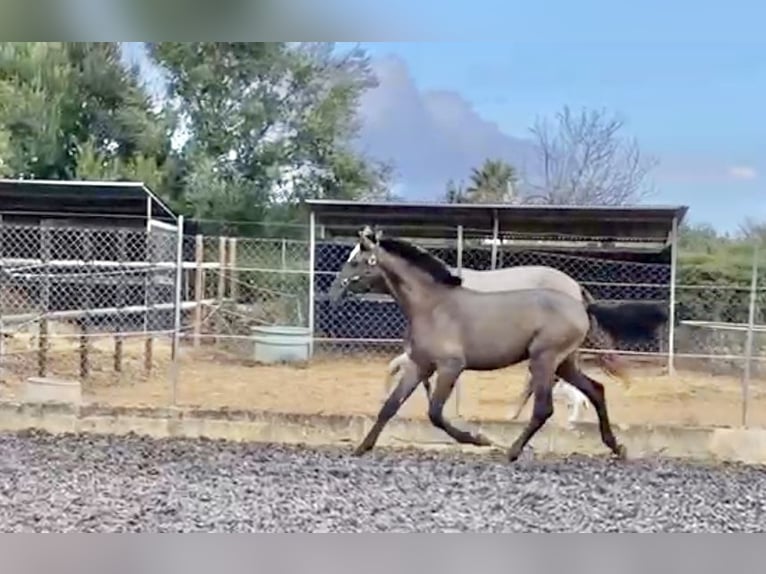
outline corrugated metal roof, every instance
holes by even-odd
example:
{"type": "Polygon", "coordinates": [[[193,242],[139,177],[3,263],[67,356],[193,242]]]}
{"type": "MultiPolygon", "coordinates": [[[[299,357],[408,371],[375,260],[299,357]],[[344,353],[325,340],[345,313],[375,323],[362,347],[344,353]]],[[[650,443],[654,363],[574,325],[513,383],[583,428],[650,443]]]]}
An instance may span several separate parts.
{"type": "Polygon", "coordinates": [[[688,210],[688,206],[545,206],[537,205],[364,202],[314,199],[304,201],[308,208],[314,211],[317,223],[322,225],[326,234],[340,236],[352,234],[364,224],[377,225],[398,235],[409,236],[454,237],[456,225],[463,224],[465,236],[486,235],[492,231],[495,213],[498,219],[500,232],[506,236],[521,236],[532,239],[556,239],[577,238],[607,241],[666,242],[675,217],[680,225],[688,210]]]}
{"type": "Polygon", "coordinates": [[[121,181],[44,180],[0,179],[0,213],[10,214],[39,215],[48,217],[63,216],[95,216],[133,218],[145,218],[147,214],[147,200],[151,201],[153,218],[175,221],[177,217],[168,206],[141,182],[121,181]]]}

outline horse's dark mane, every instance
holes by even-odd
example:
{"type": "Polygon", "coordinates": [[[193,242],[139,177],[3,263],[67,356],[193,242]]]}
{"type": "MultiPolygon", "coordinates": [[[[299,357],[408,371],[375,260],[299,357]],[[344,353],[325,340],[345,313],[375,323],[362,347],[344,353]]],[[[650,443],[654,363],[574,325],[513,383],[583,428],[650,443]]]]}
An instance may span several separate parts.
{"type": "Polygon", "coordinates": [[[385,250],[406,260],[426,273],[440,284],[452,287],[456,287],[462,285],[462,278],[453,274],[447,266],[440,260],[423,249],[413,244],[403,240],[395,238],[386,237],[379,240],[379,245],[385,250]]]}

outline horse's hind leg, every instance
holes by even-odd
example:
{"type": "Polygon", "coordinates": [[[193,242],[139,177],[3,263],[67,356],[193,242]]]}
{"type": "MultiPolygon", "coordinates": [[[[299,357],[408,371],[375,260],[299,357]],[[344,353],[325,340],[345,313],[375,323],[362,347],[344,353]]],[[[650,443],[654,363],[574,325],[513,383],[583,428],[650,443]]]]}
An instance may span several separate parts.
{"type": "Polygon", "coordinates": [[[421,381],[426,380],[433,372],[433,368],[422,370],[415,363],[410,361],[401,366],[401,376],[398,383],[383,405],[378,414],[376,421],[360,445],[355,449],[354,454],[358,456],[372,449],[387,422],[396,414],[401,406],[411,395],[421,381]]]}
{"type": "Polygon", "coordinates": [[[531,396],[533,392],[531,374],[527,379],[525,386],[519,396],[517,400],[518,405],[515,411],[511,411],[510,420],[516,420],[531,396]]]}
{"type": "MultiPolygon", "coordinates": [[[[405,352],[393,359],[389,364],[387,368],[387,374],[384,386],[384,392],[385,396],[390,395],[392,388],[401,380],[405,367],[411,365],[415,368],[417,368],[407,353],[405,352]]],[[[431,385],[428,377],[424,377],[422,381],[427,398],[429,398],[431,393],[431,385]]]]}
{"type": "Polygon", "coordinates": [[[576,364],[575,355],[571,355],[559,365],[556,373],[562,378],[569,382],[583,393],[594,407],[598,417],[600,433],[603,442],[618,458],[626,458],[626,450],[624,445],[618,443],[613,433],[608,415],[603,385],[583,373],[576,364]]]}
{"type": "Polygon", "coordinates": [[[527,425],[520,435],[514,442],[509,450],[508,455],[509,462],[515,461],[520,455],[523,449],[529,441],[550,417],[553,413],[553,399],[552,392],[555,364],[555,356],[551,353],[542,353],[530,359],[529,368],[531,374],[530,385],[534,394],[534,403],[532,415],[527,425]]]}
{"type": "Polygon", "coordinates": [[[471,433],[457,428],[444,418],[443,412],[444,406],[452,392],[458,378],[464,367],[463,361],[459,359],[448,359],[439,362],[437,366],[437,378],[435,387],[430,397],[428,415],[432,424],[446,433],[457,442],[464,444],[472,444],[478,446],[492,446],[493,442],[480,433],[471,433]]]}

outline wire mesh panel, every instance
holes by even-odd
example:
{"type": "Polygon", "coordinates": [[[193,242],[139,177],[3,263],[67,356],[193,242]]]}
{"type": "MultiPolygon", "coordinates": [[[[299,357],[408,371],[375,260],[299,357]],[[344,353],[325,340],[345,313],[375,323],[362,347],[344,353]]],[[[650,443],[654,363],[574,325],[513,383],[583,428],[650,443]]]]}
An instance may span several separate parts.
{"type": "MultiPolygon", "coordinates": [[[[159,376],[165,382],[169,356],[165,348],[172,330],[173,295],[174,257],[177,233],[172,230],[154,233],[142,228],[119,228],[45,221],[38,225],[0,224],[0,317],[4,343],[0,359],[3,379],[15,392],[31,375],[83,381],[87,392],[119,382],[145,380],[159,376]]],[[[116,394],[125,393],[125,387],[115,387],[116,394]]]]}
{"type": "MultiPolygon", "coordinates": [[[[651,301],[665,306],[669,305],[670,277],[670,262],[654,263],[616,259],[613,254],[585,256],[550,250],[515,249],[504,246],[497,251],[497,268],[528,266],[545,266],[562,271],[584,286],[595,300],[612,302],[633,301],[651,301]]],[[[406,322],[398,305],[391,298],[371,297],[352,298],[339,306],[330,303],[326,296],[332,281],[347,259],[354,244],[338,242],[317,242],[316,254],[317,336],[327,339],[357,340],[371,345],[401,338],[406,322]]],[[[483,245],[476,246],[469,243],[462,250],[462,268],[483,271],[491,269],[491,247],[483,245]]],[[[622,345],[618,350],[638,352],[660,353],[667,350],[667,331],[651,342],[622,345]]],[[[458,247],[454,244],[427,247],[428,251],[455,269],[458,263],[458,247]]]]}
{"type": "MultiPolygon", "coordinates": [[[[81,380],[90,401],[167,405],[171,367],[179,367],[177,404],[204,407],[269,408],[305,412],[377,412],[388,362],[402,351],[406,320],[397,302],[384,293],[353,296],[333,304],[328,297],[330,286],[351,253],[353,239],[317,239],[312,274],[309,242],[300,237],[184,237],[180,298],[176,298],[178,230],[163,224],[138,227],[116,227],[50,222],[34,225],[0,223],[0,378],[7,384],[2,393],[13,396],[28,377],[38,375],[81,380]],[[312,345],[305,362],[263,363],[255,351],[263,326],[299,337],[289,344],[312,345]],[[180,353],[171,354],[176,307],[182,310],[180,353]],[[311,275],[314,279],[314,332],[304,337],[310,327],[311,275]]],[[[623,396],[610,385],[610,406],[616,421],[697,424],[737,424],[742,398],[740,381],[748,351],[748,321],[756,325],[751,347],[754,365],[766,359],[765,305],[766,291],[761,280],[754,294],[747,280],[705,281],[704,273],[697,284],[678,284],[675,294],[675,353],[678,372],[672,382],[665,371],[668,350],[667,327],[649,344],[622,345],[617,351],[629,353],[638,394],[623,396]],[[654,359],[648,365],[638,364],[637,352],[654,359]]],[[[480,233],[470,232],[460,250],[456,240],[414,240],[453,268],[482,269],[543,265],[562,271],[584,286],[596,300],[609,302],[642,301],[668,306],[670,298],[669,253],[648,254],[633,250],[583,249],[508,243],[491,246],[480,233]]],[[[461,416],[505,418],[527,376],[525,364],[514,370],[461,375],[461,416]]],[[[424,417],[425,395],[417,392],[404,413],[424,417]]],[[[759,404],[759,367],[751,372],[753,405],[759,404]]]]}

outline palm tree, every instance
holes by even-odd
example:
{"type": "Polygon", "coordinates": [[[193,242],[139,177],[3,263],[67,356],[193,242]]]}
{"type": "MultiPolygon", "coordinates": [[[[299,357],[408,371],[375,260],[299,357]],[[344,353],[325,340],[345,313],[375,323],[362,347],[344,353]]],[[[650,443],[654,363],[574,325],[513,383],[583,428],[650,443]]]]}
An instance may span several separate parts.
{"type": "Polygon", "coordinates": [[[512,203],[516,200],[514,188],[517,181],[516,169],[505,161],[497,159],[487,159],[480,168],[473,168],[470,177],[470,182],[465,191],[465,199],[472,203],[512,203]]]}
{"type": "Polygon", "coordinates": [[[445,194],[445,199],[447,203],[455,204],[456,203],[462,203],[466,202],[466,193],[463,185],[456,183],[450,179],[447,184],[445,194]]]}

